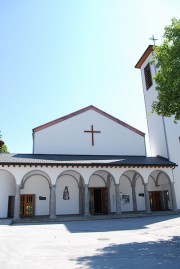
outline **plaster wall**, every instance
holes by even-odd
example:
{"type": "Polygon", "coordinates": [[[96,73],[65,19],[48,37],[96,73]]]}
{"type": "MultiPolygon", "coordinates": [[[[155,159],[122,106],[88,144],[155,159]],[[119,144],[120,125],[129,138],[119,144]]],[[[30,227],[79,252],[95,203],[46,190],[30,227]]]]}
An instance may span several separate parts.
{"type": "Polygon", "coordinates": [[[132,192],[132,188],[130,184],[130,181],[126,178],[122,176],[121,180],[120,181],[120,186],[121,202],[121,209],[122,213],[124,211],[133,211],[133,207],[132,192]],[[123,195],[128,195],[129,197],[129,201],[128,203],[123,199],[122,198],[123,195]]]}
{"type": "Polygon", "coordinates": [[[89,183],[89,188],[94,187],[92,188],[100,187],[105,188],[106,186],[106,182],[102,179],[104,178],[100,178],[102,177],[96,175],[92,175],[90,178],[89,183]]]}
{"type": "Polygon", "coordinates": [[[59,178],[58,179],[56,185],[56,214],[58,215],[75,214],[79,214],[79,193],[78,182],[70,175],[64,175],[59,178]],[[68,187],[69,195],[69,200],[64,200],[63,197],[63,193],[65,189],[66,185],[68,187]]]}
{"type": "Polygon", "coordinates": [[[26,180],[26,181],[22,190],[21,188],[21,194],[35,194],[35,214],[36,216],[45,215],[49,215],[49,205],[50,193],[49,184],[48,182],[43,176],[39,175],[35,175],[30,177],[26,180]],[[39,200],[40,195],[41,196],[46,197],[46,200],[39,200]]]}
{"type": "Polygon", "coordinates": [[[138,211],[142,211],[145,210],[145,197],[141,196],[138,195],[140,194],[144,194],[144,184],[143,186],[142,181],[139,177],[136,181],[136,195],[137,205],[137,209],[138,211]]]}
{"type": "Polygon", "coordinates": [[[90,110],[61,122],[41,130],[34,133],[34,153],[45,154],[79,154],[98,155],[102,154],[109,155],[107,154],[116,155],[146,155],[145,142],[144,137],[127,128],[104,116],[96,112],[97,111],[90,110]],[[95,131],[100,131],[101,133],[94,134],[94,146],[92,146],[91,133],[85,133],[84,130],[91,130],[91,125],[93,125],[95,131]]]}
{"type": "Polygon", "coordinates": [[[15,181],[13,177],[9,172],[5,171],[0,171],[0,218],[7,218],[8,214],[8,202],[9,196],[15,196],[15,181]]]}
{"type": "MultiPolygon", "coordinates": [[[[143,89],[145,103],[146,115],[147,120],[149,137],[150,143],[150,147],[151,155],[153,156],[160,155],[167,158],[169,156],[168,155],[164,133],[163,118],[155,113],[151,113],[152,111],[152,104],[157,98],[157,92],[155,89],[156,85],[153,79],[153,85],[147,90],[146,87],[144,73],[144,69],[148,63],[151,63],[153,55],[152,56],[152,52],[147,58],[141,67],[141,73],[143,89]]],[[[155,75],[155,69],[154,64],[150,64],[151,72],[153,78],[155,75]]]]}
{"type": "MultiPolygon", "coordinates": [[[[180,156],[179,152],[180,144],[179,140],[180,132],[180,121],[177,121],[177,124],[174,123],[174,117],[167,118],[165,117],[163,118],[155,113],[149,114],[152,110],[151,108],[152,102],[157,99],[157,92],[155,89],[156,85],[154,81],[152,86],[147,90],[146,90],[144,74],[144,68],[148,62],[151,62],[152,58],[152,52],[143,64],[141,68],[141,72],[143,88],[145,102],[147,122],[148,124],[148,128],[150,144],[151,154],[153,156],[160,155],[167,158],[179,165],[174,170],[174,177],[172,181],[175,182],[174,186],[175,190],[177,206],[180,210],[180,192],[179,194],[180,186],[180,156]],[[167,143],[165,142],[165,135],[167,138],[167,143]]],[[[154,65],[151,65],[152,78],[155,74],[155,70],[154,65]]]]}

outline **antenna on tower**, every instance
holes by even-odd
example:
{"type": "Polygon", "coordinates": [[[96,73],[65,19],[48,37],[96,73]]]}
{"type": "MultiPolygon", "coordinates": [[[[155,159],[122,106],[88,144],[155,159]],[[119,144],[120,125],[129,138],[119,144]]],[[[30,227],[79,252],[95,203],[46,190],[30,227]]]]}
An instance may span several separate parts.
{"type": "Polygon", "coordinates": [[[155,43],[158,39],[155,38],[153,34],[151,38],[148,38],[153,41],[155,47],[155,43]]]}

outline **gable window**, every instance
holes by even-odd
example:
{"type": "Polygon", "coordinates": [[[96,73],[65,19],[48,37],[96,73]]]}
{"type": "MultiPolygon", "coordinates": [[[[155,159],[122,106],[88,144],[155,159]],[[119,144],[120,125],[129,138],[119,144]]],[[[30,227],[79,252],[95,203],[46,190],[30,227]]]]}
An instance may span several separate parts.
{"type": "Polygon", "coordinates": [[[145,78],[146,88],[147,90],[151,87],[152,83],[152,79],[150,66],[149,62],[144,69],[144,74],[145,78]]]}

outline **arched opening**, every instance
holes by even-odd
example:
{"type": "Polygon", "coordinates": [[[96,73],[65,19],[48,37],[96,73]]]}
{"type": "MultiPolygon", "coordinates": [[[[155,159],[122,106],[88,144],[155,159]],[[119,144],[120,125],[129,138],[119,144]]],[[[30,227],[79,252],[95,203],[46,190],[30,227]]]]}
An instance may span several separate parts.
{"type": "Polygon", "coordinates": [[[172,201],[171,189],[170,180],[167,174],[163,171],[159,170],[155,170],[149,175],[148,182],[148,189],[150,201],[150,209],[153,211],[169,210],[173,208],[172,201]]]}
{"type": "Polygon", "coordinates": [[[67,170],[60,174],[56,182],[56,215],[78,214],[82,214],[84,210],[83,201],[84,193],[83,189],[84,183],[82,176],[77,172],[72,170],[67,170]]]}
{"type": "Polygon", "coordinates": [[[50,181],[49,177],[46,173],[39,171],[32,171],[27,174],[26,174],[22,180],[22,187],[20,197],[20,215],[23,217],[40,216],[45,215],[43,216],[49,215],[50,192],[50,181]]]}
{"type": "Polygon", "coordinates": [[[124,212],[137,211],[141,211],[145,210],[145,202],[144,187],[144,183],[142,177],[137,171],[133,170],[127,170],[121,175],[120,180],[120,184],[121,204],[121,211],[124,212]]]}
{"type": "Polygon", "coordinates": [[[16,189],[16,184],[14,176],[9,172],[5,170],[0,170],[0,218],[5,218],[10,217],[11,219],[14,215],[14,201],[16,189]]]}
{"type": "Polygon", "coordinates": [[[134,173],[134,171],[126,171],[125,174],[124,172],[120,178],[120,186],[121,204],[121,210],[122,212],[126,212],[133,211],[133,205],[132,188],[132,180],[134,173]]]}
{"type": "Polygon", "coordinates": [[[102,170],[98,170],[91,175],[89,179],[89,210],[90,214],[106,214],[116,212],[116,205],[114,177],[107,171],[102,170]]]}

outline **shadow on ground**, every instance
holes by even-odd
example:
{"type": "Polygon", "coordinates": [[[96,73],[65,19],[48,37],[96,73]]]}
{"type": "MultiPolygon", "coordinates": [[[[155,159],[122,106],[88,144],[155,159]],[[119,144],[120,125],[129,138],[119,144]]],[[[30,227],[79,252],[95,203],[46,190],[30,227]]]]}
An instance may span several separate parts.
{"type": "Polygon", "coordinates": [[[164,241],[152,242],[152,241],[144,243],[135,243],[114,245],[110,245],[106,247],[101,249],[96,249],[99,254],[92,256],[79,257],[76,261],[80,268],[107,269],[118,269],[125,268],[132,269],[130,268],[145,269],[163,269],[180,269],[180,237],[178,236],[171,239],[172,240],[164,241]]]}
{"type": "MultiPolygon", "coordinates": [[[[123,231],[141,229],[147,229],[147,226],[153,224],[173,219],[179,218],[180,216],[178,215],[167,215],[163,216],[152,216],[142,217],[126,218],[99,220],[89,220],[83,221],[85,220],[75,221],[66,221],[60,222],[62,221],[50,222],[46,221],[33,223],[30,219],[29,222],[23,223],[18,223],[12,224],[13,226],[42,225],[64,225],[69,232],[72,233],[87,233],[100,232],[123,231]]],[[[1,221],[0,224],[1,226],[1,221]]]]}
{"type": "Polygon", "coordinates": [[[85,221],[75,222],[65,222],[64,224],[69,231],[69,232],[74,233],[82,233],[89,232],[87,233],[94,232],[104,232],[119,231],[123,231],[141,229],[146,229],[148,225],[154,224],[156,223],[165,221],[177,218],[179,218],[179,216],[155,216],[151,217],[148,217],[132,218],[103,220],[103,226],[102,224],[102,220],[85,221]]]}

